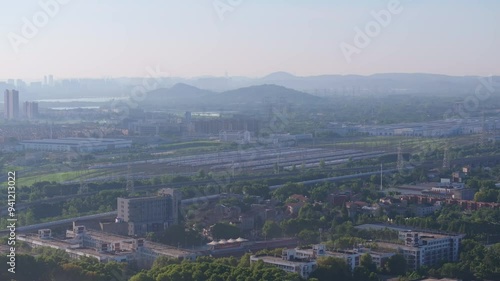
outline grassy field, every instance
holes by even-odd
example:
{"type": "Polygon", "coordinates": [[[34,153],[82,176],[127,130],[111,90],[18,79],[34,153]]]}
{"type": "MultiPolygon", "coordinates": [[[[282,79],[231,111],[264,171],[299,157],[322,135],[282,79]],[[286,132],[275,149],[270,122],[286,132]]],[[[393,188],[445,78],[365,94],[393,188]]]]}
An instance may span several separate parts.
{"type": "Polygon", "coordinates": [[[91,171],[85,170],[76,170],[78,171],[56,172],[49,172],[42,174],[30,175],[26,175],[20,174],[17,180],[17,184],[24,187],[29,186],[37,182],[48,181],[60,182],[71,181],[78,181],[82,177],[86,178],[90,178],[102,176],[107,174],[108,172],[104,170],[91,171]]]}
{"type": "Polygon", "coordinates": [[[160,145],[159,148],[162,149],[170,149],[174,150],[187,148],[208,147],[217,147],[225,145],[226,144],[216,141],[191,141],[193,142],[188,142],[176,143],[160,145]]]}

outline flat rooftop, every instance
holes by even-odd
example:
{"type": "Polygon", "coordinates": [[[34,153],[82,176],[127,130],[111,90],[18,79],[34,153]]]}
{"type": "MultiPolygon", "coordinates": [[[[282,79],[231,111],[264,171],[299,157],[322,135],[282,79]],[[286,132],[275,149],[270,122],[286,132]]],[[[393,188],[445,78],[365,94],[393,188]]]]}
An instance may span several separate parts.
{"type": "Polygon", "coordinates": [[[284,260],[280,257],[266,256],[252,256],[252,258],[262,260],[267,263],[277,264],[284,265],[294,266],[299,265],[306,265],[310,263],[308,262],[296,261],[292,261],[284,260]]]}
{"type": "Polygon", "coordinates": [[[412,229],[407,227],[401,226],[396,226],[380,224],[363,224],[361,225],[355,226],[356,229],[369,230],[382,230],[387,229],[397,231],[411,231],[412,229]]]}
{"type": "MultiPolygon", "coordinates": [[[[83,247],[76,247],[79,245],[75,242],[72,242],[73,239],[56,239],[58,238],[43,239],[39,238],[38,234],[28,234],[20,236],[21,240],[25,239],[42,246],[47,246],[62,249],[70,249],[73,251],[79,251],[85,253],[103,257],[108,256],[120,256],[132,253],[134,253],[129,251],[108,252],[102,253],[95,251],[97,250],[83,247]]],[[[176,257],[188,256],[194,254],[195,252],[162,244],[151,242],[144,240],[144,248],[146,248],[161,255],[176,257]]],[[[135,238],[97,231],[86,230],[86,234],[94,239],[103,241],[107,243],[133,243],[135,238]]]]}
{"type": "Polygon", "coordinates": [[[87,229],[85,232],[86,232],[86,234],[94,238],[96,238],[103,241],[112,242],[121,242],[132,241],[135,239],[130,237],[109,233],[97,231],[87,229]]]}
{"type": "Polygon", "coordinates": [[[76,247],[79,245],[71,242],[72,239],[59,239],[55,238],[43,239],[39,238],[38,235],[24,235],[19,237],[19,240],[37,244],[37,245],[50,247],[68,251],[72,253],[80,253],[99,257],[104,258],[113,258],[118,256],[122,256],[127,255],[135,253],[131,251],[123,251],[125,250],[110,252],[99,252],[94,249],[86,247],[76,247]]]}

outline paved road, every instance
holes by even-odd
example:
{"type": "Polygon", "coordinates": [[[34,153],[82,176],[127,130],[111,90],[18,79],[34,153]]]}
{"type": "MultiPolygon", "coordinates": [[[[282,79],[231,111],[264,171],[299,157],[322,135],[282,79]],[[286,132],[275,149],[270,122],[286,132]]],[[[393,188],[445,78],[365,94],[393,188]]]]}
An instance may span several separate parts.
{"type": "MultiPolygon", "coordinates": [[[[111,211],[113,212],[109,212],[91,215],[77,217],[65,219],[49,222],[18,227],[16,230],[17,233],[22,232],[30,232],[35,231],[39,229],[49,228],[58,226],[72,223],[74,221],[81,221],[90,220],[109,217],[116,217],[117,213],[116,211],[111,211]]],[[[10,231],[7,230],[0,231],[0,235],[6,234],[10,231]]]]}

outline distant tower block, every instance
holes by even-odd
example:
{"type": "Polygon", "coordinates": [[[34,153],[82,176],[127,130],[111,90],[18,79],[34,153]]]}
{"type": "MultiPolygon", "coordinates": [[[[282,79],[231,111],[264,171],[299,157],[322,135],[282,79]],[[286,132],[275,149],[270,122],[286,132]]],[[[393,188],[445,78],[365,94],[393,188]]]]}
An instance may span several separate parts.
{"type": "Polygon", "coordinates": [[[18,118],[19,116],[19,92],[15,90],[5,90],[4,97],[4,118],[7,120],[14,120],[18,118]]]}

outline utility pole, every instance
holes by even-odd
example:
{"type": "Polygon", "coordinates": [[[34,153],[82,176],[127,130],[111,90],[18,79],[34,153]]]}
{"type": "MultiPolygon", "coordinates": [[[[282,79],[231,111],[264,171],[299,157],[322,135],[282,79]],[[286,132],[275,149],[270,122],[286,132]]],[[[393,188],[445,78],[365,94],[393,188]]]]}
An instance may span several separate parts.
{"type": "Polygon", "coordinates": [[[397,151],[397,168],[399,173],[401,173],[403,171],[404,167],[404,159],[402,153],[402,148],[401,143],[400,141],[397,151]]]}
{"type": "Polygon", "coordinates": [[[132,177],[131,176],[131,170],[130,159],[127,166],[127,174],[126,185],[126,189],[129,193],[130,194],[134,193],[135,191],[134,185],[134,181],[132,177]]]}
{"type": "Polygon", "coordinates": [[[380,191],[384,190],[383,189],[383,165],[381,162],[380,167],[380,191]]]}
{"type": "Polygon", "coordinates": [[[442,168],[445,169],[449,169],[450,164],[449,159],[449,150],[448,143],[446,143],[445,146],[444,150],[443,163],[442,168]]]}

